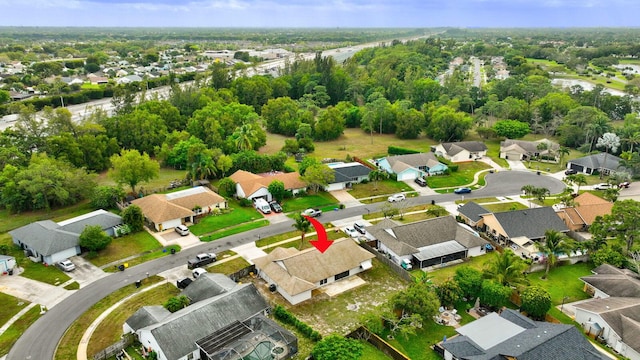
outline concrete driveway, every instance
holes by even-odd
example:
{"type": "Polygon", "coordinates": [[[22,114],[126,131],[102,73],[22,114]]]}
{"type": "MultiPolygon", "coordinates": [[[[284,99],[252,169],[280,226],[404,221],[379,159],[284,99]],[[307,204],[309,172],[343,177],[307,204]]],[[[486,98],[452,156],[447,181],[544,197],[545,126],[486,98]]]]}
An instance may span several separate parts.
{"type": "Polygon", "coordinates": [[[54,286],[39,281],[33,280],[15,274],[11,276],[4,276],[0,277],[0,292],[34,303],[45,305],[49,310],[70,295],[74,293],[74,290],[67,290],[60,286],[54,286]]]}
{"type": "Polygon", "coordinates": [[[516,160],[507,160],[508,163],[511,170],[528,170],[522,161],[516,160]]]}
{"type": "Polygon", "coordinates": [[[199,238],[195,235],[191,233],[185,236],[180,235],[176,231],[172,229],[157,233],[149,232],[164,246],[175,245],[179,245],[183,249],[184,249],[198,245],[201,243],[199,238]]]}
{"type": "Polygon", "coordinates": [[[67,273],[72,279],[79,283],[81,287],[108,275],[105,272],[80,256],[75,256],[69,259],[69,260],[75,264],[76,268],[74,271],[67,273]]]}

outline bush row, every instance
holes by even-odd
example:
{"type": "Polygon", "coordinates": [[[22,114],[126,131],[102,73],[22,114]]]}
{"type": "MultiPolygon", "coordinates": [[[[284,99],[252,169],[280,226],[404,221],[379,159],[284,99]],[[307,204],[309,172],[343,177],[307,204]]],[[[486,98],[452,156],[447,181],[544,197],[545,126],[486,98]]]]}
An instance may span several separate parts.
{"type": "Polygon", "coordinates": [[[387,151],[389,155],[396,155],[413,154],[420,153],[420,151],[394,146],[389,146],[387,151]]]}
{"type": "Polygon", "coordinates": [[[305,336],[313,341],[318,341],[322,338],[319,332],[315,331],[315,330],[305,323],[301,321],[294,315],[288,311],[283,307],[277,304],[274,309],[274,316],[279,320],[285,323],[293,326],[305,336]]]}

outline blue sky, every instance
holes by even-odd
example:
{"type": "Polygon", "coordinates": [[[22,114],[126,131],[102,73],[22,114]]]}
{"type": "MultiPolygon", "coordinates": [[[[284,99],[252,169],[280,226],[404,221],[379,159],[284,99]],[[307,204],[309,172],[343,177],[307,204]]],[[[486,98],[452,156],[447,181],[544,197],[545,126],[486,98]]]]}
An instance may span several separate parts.
{"type": "Polygon", "coordinates": [[[127,27],[150,26],[175,27],[427,27],[448,26],[471,27],[633,27],[640,26],[640,1],[636,0],[0,0],[0,26],[118,26],[127,27]]]}

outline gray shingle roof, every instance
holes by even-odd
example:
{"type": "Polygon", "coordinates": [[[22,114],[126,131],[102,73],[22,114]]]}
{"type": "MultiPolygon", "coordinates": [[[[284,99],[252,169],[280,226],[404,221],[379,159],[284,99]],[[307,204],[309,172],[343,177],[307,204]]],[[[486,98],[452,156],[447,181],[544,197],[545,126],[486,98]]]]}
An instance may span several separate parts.
{"type": "Polygon", "coordinates": [[[443,147],[450,156],[456,155],[463,150],[466,150],[470,152],[477,152],[486,151],[487,149],[486,145],[482,142],[476,141],[464,141],[460,142],[441,143],[443,147]]]}
{"type": "Polygon", "coordinates": [[[602,153],[597,154],[589,155],[581,158],[570,160],[570,164],[571,163],[583,166],[587,168],[596,169],[602,168],[614,171],[620,170],[619,163],[621,159],[615,155],[602,153]],[[606,156],[606,162],[605,159],[605,154],[606,156]]]}
{"type": "Polygon", "coordinates": [[[31,248],[37,251],[40,255],[48,256],[56,253],[79,245],[79,234],[62,230],[59,225],[52,221],[47,220],[32,223],[11,231],[8,233],[14,238],[27,245],[31,248]]]}
{"type": "Polygon", "coordinates": [[[392,156],[387,157],[387,160],[392,168],[398,163],[402,163],[407,165],[411,167],[417,168],[434,162],[439,163],[436,157],[433,153],[430,152],[426,153],[409,154],[392,156]]]}
{"type": "Polygon", "coordinates": [[[196,341],[222,328],[235,321],[244,321],[257,314],[264,312],[269,306],[259,293],[253,284],[242,284],[229,291],[209,299],[202,300],[172,314],[158,323],[145,327],[139,331],[151,331],[158,344],[168,359],[178,359],[196,350],[196,341]]]}
{"type": "Polygon", "coordinates": [[[158,305],[152,306],[145,306],[141,308],[125,321],[126,324],[133,329],[134,332],[141,328],[154,324],[169,316],[171,313],[166,309],[162,306],[158,305]]]}
{"type": "Polygon", "coordinates": [[[458,212],[473,221],[478,222],[482,217],[479,215],[484,214],[488,214],[492,212],[478,204],[472,201],[471,201],[458,208],[458,212]]]}
{"type": "Polygon", "coordinates": [[[524,236],[530,239],[539,239],[543,237],[546,230],[552,229],[561,232],[568,232],[567,226],[551,207],[540,207],[534,208],[504,212],[493,214],[507,234],[509,238],[524,236]]]}
{"type": "Polygon", "coordinates": [[[418,253],[421,248],[454,240],[467,248],[482,245],[483,241],[458,225],[457,221],[451,216],[445,216],[402,225],[399,225],[391,221],[387,221],[379,223],[371,227],[367,227],[367,230],[378,240],[399,256],[409,255],[418,253]]]}
{"type": "Polygon", "coordinates": [[[500,315],[501,321],[496,320],[496,315],[488,315],[458,329],[457,333],[466,334],[450,339],[443,343],[444,348],[458,358],[473,360],[491,360],[512,357],[521,360],[602,360],[606,358],[597,351],[575,326],[533,321],[514,310],[506,309],[500,315]],[[506,320],[514,330],[504,331],[499,326],[505,326],[506,320]],[[498,339],[490,338],[498,330],[503,336],[498,339]],[[476,342],[476,338],[480,343],[476,342]]]}
{"type": "Polygon", "coordinates": [[[634,276],[621,271],[617,273],[610,273],[611,267],[606,267],[607,272],[582,277],[579,279],[612,297],[633,297],[640,298],[640,279],[634,276]]]}
{"type": "Polygon", "coordinates": [[[347,182],[353,181],[353,178],[359,177],[366,176],[371,172],[371,169],[359,163],[348,163],[346,164],[341,164],[332,168],[334,172],[335,178],[332,183],[336,183],[347,182]]]}
{"type": "Polygon", "coordinates": [[[183,290],[182,294],[188,297],[191,301],[193,303],[216,296],[235,288],[238,285],[226,275],[218,273],[205,273],[201,275],[193,282],[183,290]]]}

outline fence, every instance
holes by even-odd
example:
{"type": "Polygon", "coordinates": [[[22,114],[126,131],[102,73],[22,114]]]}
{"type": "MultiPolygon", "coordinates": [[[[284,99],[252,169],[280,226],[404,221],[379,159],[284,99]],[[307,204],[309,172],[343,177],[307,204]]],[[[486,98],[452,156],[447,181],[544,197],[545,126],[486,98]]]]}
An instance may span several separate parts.
{"type": "Polygon", "coordinates": [[[408,282],[413,282],[411,275],[407,271],[387,257],[387,256],[380,253],[375,249],[365,243],[360,243],[360,246],[371,253],[375,255],[378,260],[384,263],[390,267],[394,272],[404,280],[408,282]]]}
{"type": "Polygon", "coordinates": [[[134,338],[133,334],[125,334],[119,341],[113,344],[92,356],[94,360],[105,360],[115,355],[132,344],[134,342],[134,338]]]}
{"type": "Polygon", "coordinates": [[[366,328],[361,325],[360,327],[348,334],[347,337],[360,340],[365,340],[381,351],[388,356],[395,360],[410,360],[410,358],[403,354],[381,338],[366,328]]]}
{"type": "Polygon", "coordinates": [[[251,273],[256,273],[256,269],[254,264],[244,268],[236,272],[229,275],[228,275],[233,281],[237,282],[242,278],[247,276],[251,273]]]}

